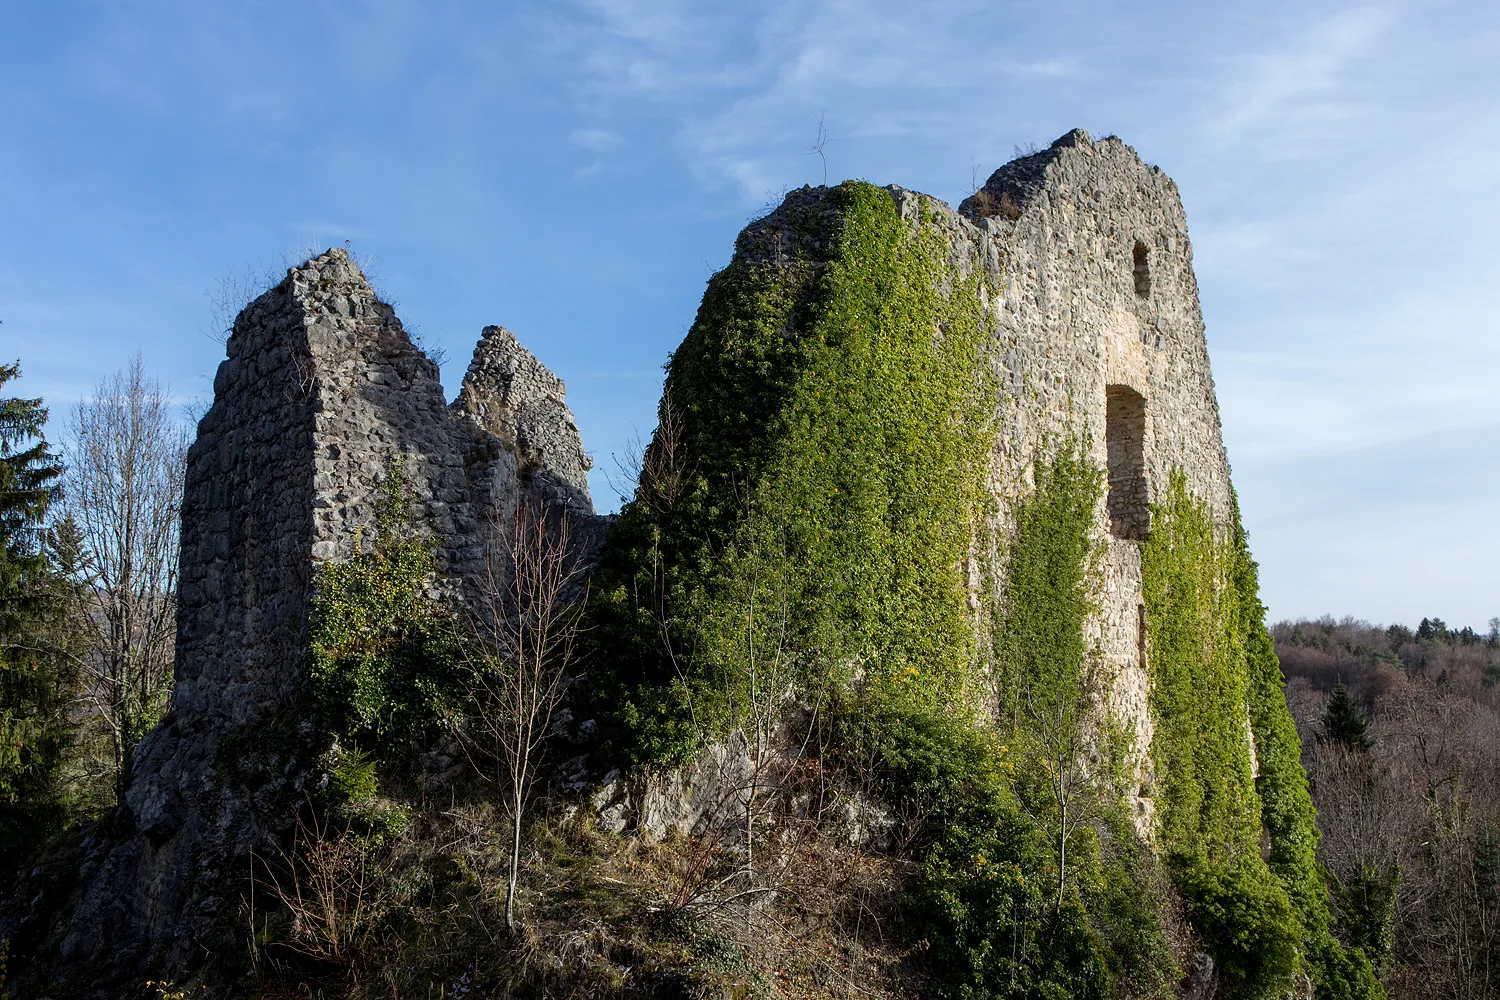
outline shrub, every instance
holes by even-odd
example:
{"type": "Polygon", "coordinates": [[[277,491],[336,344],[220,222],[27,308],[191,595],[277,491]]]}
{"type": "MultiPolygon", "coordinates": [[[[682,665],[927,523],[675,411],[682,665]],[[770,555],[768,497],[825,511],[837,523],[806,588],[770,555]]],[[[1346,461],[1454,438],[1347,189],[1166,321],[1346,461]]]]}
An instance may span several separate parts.
{"type": "Polygon", "coordinates": [[[408,526],[408,498],[403,467],[397,462],[390,463],[376,506],[374,543],[363,549],[357,536],[354,555],[344,563],[325,563],[319,568],[311,617],[310,693],[324,729],[350,743],[349,749],[387,758],[394,747],[407,745],[453,705],[459,690],[460,651],[453,612],[431,594],[436,566],[431,541],[412,534],[408,526]]]}
{"type": "Polygon", "coordinates": [[[1190,905],[1191,920],[1202,941],[1240,993],[1249,996],[1270,996],[1286,990],[1296,966],[1303,930],[1284,889],[1256,856],[1216,865],[1201,858],[1179,859],[1174,864],[1177,886],[1190,905]]]}

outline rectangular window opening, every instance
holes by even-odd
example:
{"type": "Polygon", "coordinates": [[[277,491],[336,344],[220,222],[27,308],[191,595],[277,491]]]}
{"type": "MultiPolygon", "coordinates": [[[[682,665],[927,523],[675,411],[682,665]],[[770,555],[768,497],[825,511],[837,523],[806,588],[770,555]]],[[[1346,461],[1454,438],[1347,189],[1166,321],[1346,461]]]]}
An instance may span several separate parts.
{"type": "Polygon", "coordinates": [[[1108,467],[1108,508],[1112,535],[1120,538],[1142,540],[1147,538],[1150,528],[1148,485],[1144,461],[1145,399],[1128,385],[1109,385],[1106,389],[1106,436],[1108,467]]]}

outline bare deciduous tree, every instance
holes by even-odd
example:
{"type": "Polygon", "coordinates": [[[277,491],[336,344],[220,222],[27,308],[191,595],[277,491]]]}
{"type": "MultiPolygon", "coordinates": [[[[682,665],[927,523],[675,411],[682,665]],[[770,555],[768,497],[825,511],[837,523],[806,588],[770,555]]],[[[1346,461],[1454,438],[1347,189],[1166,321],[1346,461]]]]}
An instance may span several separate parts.
{"type": "Polygon", "coordinates": [[[170,695],[174,647],[180,513],[188,442],[185,430],[173,419],[173,408],[165,386],[145,374],[139,354],[128,367],[100,381],[93,398],[82,401],[74,411],[67,460],[66,507],[81,533],[88,560],[87,579],[80,581],[78,625],[85,637],[79,656],[85,695],[112,744],[117,794],[128,784],[134,752],[141,738],[165,711],[170,695]]]}
{"type": "Polygon", "coordinates": [[[1029,689],[1024,696],[1024,717],[1027,721],[1026,737],[1036,777],[1043,779],[1054,814],[1051,818],[1041,812],[1028,811],[1040,828],[1048,830],[1055,843],[1058,871],[1055,909],[1062,911],[1068,871],[1068,845],[1080,828],[1093,821],[1102,775],[1092,772],[1088,758],[1108,738],[1107,723],[1098,708],[1104,701],[1096,657],[1089,656],[1076,689],[1042,694],[1029,689]]]}
{"type": "Polygon", "coordinates": [[[515,929],[514,902],[519,874],[522,824],[538,764],[574,660],[582,606],[581,568],[571,543],[571,531],[566,514],[549,515],[539,503],[522,501],[512,517],[492,523],[494,540],[487,553],[483,591],[475,600],[474,625],[478,640],[469,658],[469,717],[460,733],[481,775],[504,791],[511,814],[512,839],[505,916],[507,928],[515,929]]]}
{"type": "Polygon", "coordinates": [[[625,457],[616,456],[617,475],[612,479],[623,503],[638,500],[660,514],[675,509],[685,493],[691,475],[686,460],[685,423],[681,409],[675,405],[670,385],[664,390],[658,412],[658,425],[649,444],[643,445],[638,437],[632,437],[625,457]]]}

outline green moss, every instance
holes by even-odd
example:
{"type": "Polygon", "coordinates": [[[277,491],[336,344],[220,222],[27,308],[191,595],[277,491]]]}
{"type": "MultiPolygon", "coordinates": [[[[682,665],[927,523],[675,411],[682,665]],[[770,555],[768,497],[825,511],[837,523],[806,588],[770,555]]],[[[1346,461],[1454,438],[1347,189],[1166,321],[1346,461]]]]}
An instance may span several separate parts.
{"type": "Polygon", "coordinates": [[[615,523],[592,589],[590,638],[610,667],[599,698],[616,750],[641,763],[674,764],[745,715],[752,664],[779,663],[807,690],[858,677],[871,684],[909,686],[934,699],[956,699],[972,678],[975,649],[962,569],[985,496],[983,485],[995,388],[979,353],[984,334],[977,277],[962,278],[948,261],[947,241],[931,221],[902,221],[888,192],[857,181],[830,190],[803,193],[743,235],[734,262],[712,280],[693,328],[670,363],[660,427],[647,460],[672,453],[682,488],[669,498],[644,487],[615,523]],[[673,415],[681,418],[681,441],[665,440],[673,415]]]}

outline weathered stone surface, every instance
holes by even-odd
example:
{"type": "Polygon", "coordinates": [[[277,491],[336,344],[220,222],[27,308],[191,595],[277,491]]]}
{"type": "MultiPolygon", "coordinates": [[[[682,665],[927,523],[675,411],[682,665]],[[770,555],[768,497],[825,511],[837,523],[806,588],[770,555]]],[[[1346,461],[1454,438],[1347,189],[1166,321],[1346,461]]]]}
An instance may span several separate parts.
{"type": "MultiPolygon", "coordinates": [[[[1113,678],[1112,708],[1134,733],[1139,789],[1152,786],[1147,753],[1152,736],[1141,577],[1141,546],[1149,530],[1148,504],[1156,500],[1174,468],[1182,470],[1190,490],[1208,504],[1218,524],[1227,528],[1230,517],[1230,471],[1223,443],[1185,216],[1176,185],[1158,168],[1147,165],[1118,137],[1096,141],[1075,129],[1041,152],[1013,161],[995,172],[982,189],[991,204],[1012,203],[1019,211],[981,217],[978,196],[960,205],[969,252],[991,270],[1003,300],[993,304],[995,368],[1004,389],[991,480],[1003,521],[1031,480],[1031,464],[1070,434],[1082,437],[1094,462],[1108,471],[1109,489],[1097,512],[1096,531],[1107,546],[1099,611],[1091,635],[1113,678]]],[[[1136,800],[1138,828],[1149,834],[1153,807],[1144,792],[1136,800]]]]}
{"type": "Polygon", "coordinates": [[[478,429],[506,445],[516,464],[517,473],[543,501],[570,509],[592,511],[586,476],[593,463],[584,451],[578,430],[566,405],[564,382],[548,370],[503,326],[486,327],[453,407],[478,429]]]}
{"type": "MultiPolygon", "coordinates": [[[[1034,488],[1034,466],[1070,438],[1078,441],[1094,464],[1107,471],[1108,486],[1097,507],[1094,531],[1103,551],[1097,613],[1088,624],[1088,646],[1098,654],[1109,682],[1108,706],[1133,736],[1136,825],[1144,837],[1154,834],[1153,778],[1148,750],[1153,739],[1140,551],[1150,531],[1150,509],[1174,469],[1181,470],[1191,491],[1207,503],[1220,527],[1230,521],[1230,483],[1183,207],[1174,182],[1115,137],[1096,141],[1074,130],[1043,151],[1014,161],[994,173],[981,191],[954,209],[934,198],[893,186],[888,189],[905,221],[936,226],[948,242],[949,260],[963,277],[983,270],[993,290],[982,304],[991,330],[987,349],[1000,390],[988,481],[995,509],[994,537],[1010,538],[1019,501],[1034,488]]],[[[741,238],[739,260],[792,269],[828,255],[811,242],[839,227],[808,224],[809,214],[837,211],[825,188],[806,188],[790,194],[784,207],[752,225],[754,239],[741,238]],[[800,224],[786,225],[782,213],[791,213],[800,224]]],[[[663,785],[653,826],[691,828],[700,812],[699,777],[691,770],[663,785]]],[[[987,578],[977,557],[968,567],[972,609],[981,607],[986,578],[1003,587],[1003,549],[999,573],[987,578]]]]}
{"type": "MultiPolygon", "coordinates": [[[[748,807],[754,790],[756,826],[807,820],[808,789],[799,786],[794,776],[801,753],[793,746],[780,741],[757,762],[744,730],[734,729],[725,741],[708,745],[691,765],[658,773],[647,773],[628,778],[611,770],[590,789],[584,801],[596,827],[611,833],[631,833],[649,843],[685,836],[712,836],[729,849],[743,848],[748,807]]],[[[894,844],[897,821],[889,806],[872,800],[858,789],[823,787],[819,792],[827,798],[822,834],[837,831],[850,845],[885,850],[894,844]]]]}
{"type": "MultiPolygon", "coordinates": [[[[387,459],[403,458],[416,498],[417,522],[438,537],[440,566],[458,596],[478,585],[492,524],[503,524],[524,500],[575,515],[580,544],[592,546],[601,535],[586,489],[589,462],[565,403],[564,386],[502,327],[487,327],[456,403],[446,406],[436,371],[342,250],[309,261],[244,310],[235,327],[192,453],[184,508],[176,699],[173,713],[142,745],[123,833],[100,834],[83,849],[59,955],[73,975],[169,975],[201,961],[237,901],[235,868],[250,850],[270,848],[308,778],[303,750],[279,748],[265,734],[298,731],[284,716],[306,674],[307,610],[316,563],[346,557],[373,519],[372,503],[387,459]],[[239,765],[253,758],[259,779],[246,781],[239,765]]],[[[1183,209],[1174,183],[1118,140],[1071,132],[1048,149],[1007,164],[956,211],[922,194],[890,188],[905,219],[928,218],[944,232],[959,271],[985,270],[999,294],[983,304],[992,325],[990,355],[1002,392],[989,474],[1000,538],[1010,533],[1016,501],[1031,490],[1033,463],[1073,436],[1109,474],[1110,490],[1097,507],[1096,532],[1106,547],[1100,604],[1088,636],[1111,672],[1111,707],[1134,733],[1139,782],[1137,825],[1152,829],[1148,748],[1152,737],[1141,586],[1141,544],[1150,530],[1149,509],[1176,467],[1224,526],[1231,516],[1229,479],[1183,209]]],[[[636,782],[606,781],[590,800],[602,826],[654,836],[725,828],[725,813],[741,809],[748,763],[742,745],[718,746],[687,771],[636,782]]],[[[854,838],[878,842],[890,819],[856,801],[848,819],[854,838]]],[[[799,226],[759,246],[769,263],[796,267],[800,248],[785,243],[819,227],[799,226]]],[[[59,904],[30,901],[29,912],[56,923],[59,904]]],[[[799,211],[817,211],[816,190],[797,193],[799,211]]],[[[984,579],[975,562],[970,572],[976,607],[984,579]]]]}
{"type": "Polygon", "coordinates": [[[533,495],[551,512],[566,510],[586,545],[599,537],[585,477],[588,462],[558,380],[499,326],[486,329],[458,405],[447,406],[436,365],[412,344],[390,306],[380,301],[346,251],[335,249],[305,263],[240,313],[215,381],[215,398],[190,452],[183,516],[175,702],[170,716],[143,742],[127,797],[127,830],[98,842],[80,874],[77,900],[57,955],[80,988],[94,975],[107,991],[111,977],[168,976],[201,962],[238,902],[237,873],[251,850],[272,851],[311,775],[307,762],[318,752],[288,713],[306,676],[309,608],[316,564],[350,557],[359,534],[370,535],[379,485],[390,460],[402,460],[411,493],[413,527],[437,538],[439,569],[458,599],[483,584],[490,518],[510,516],[523,496],[533,495]]]}

